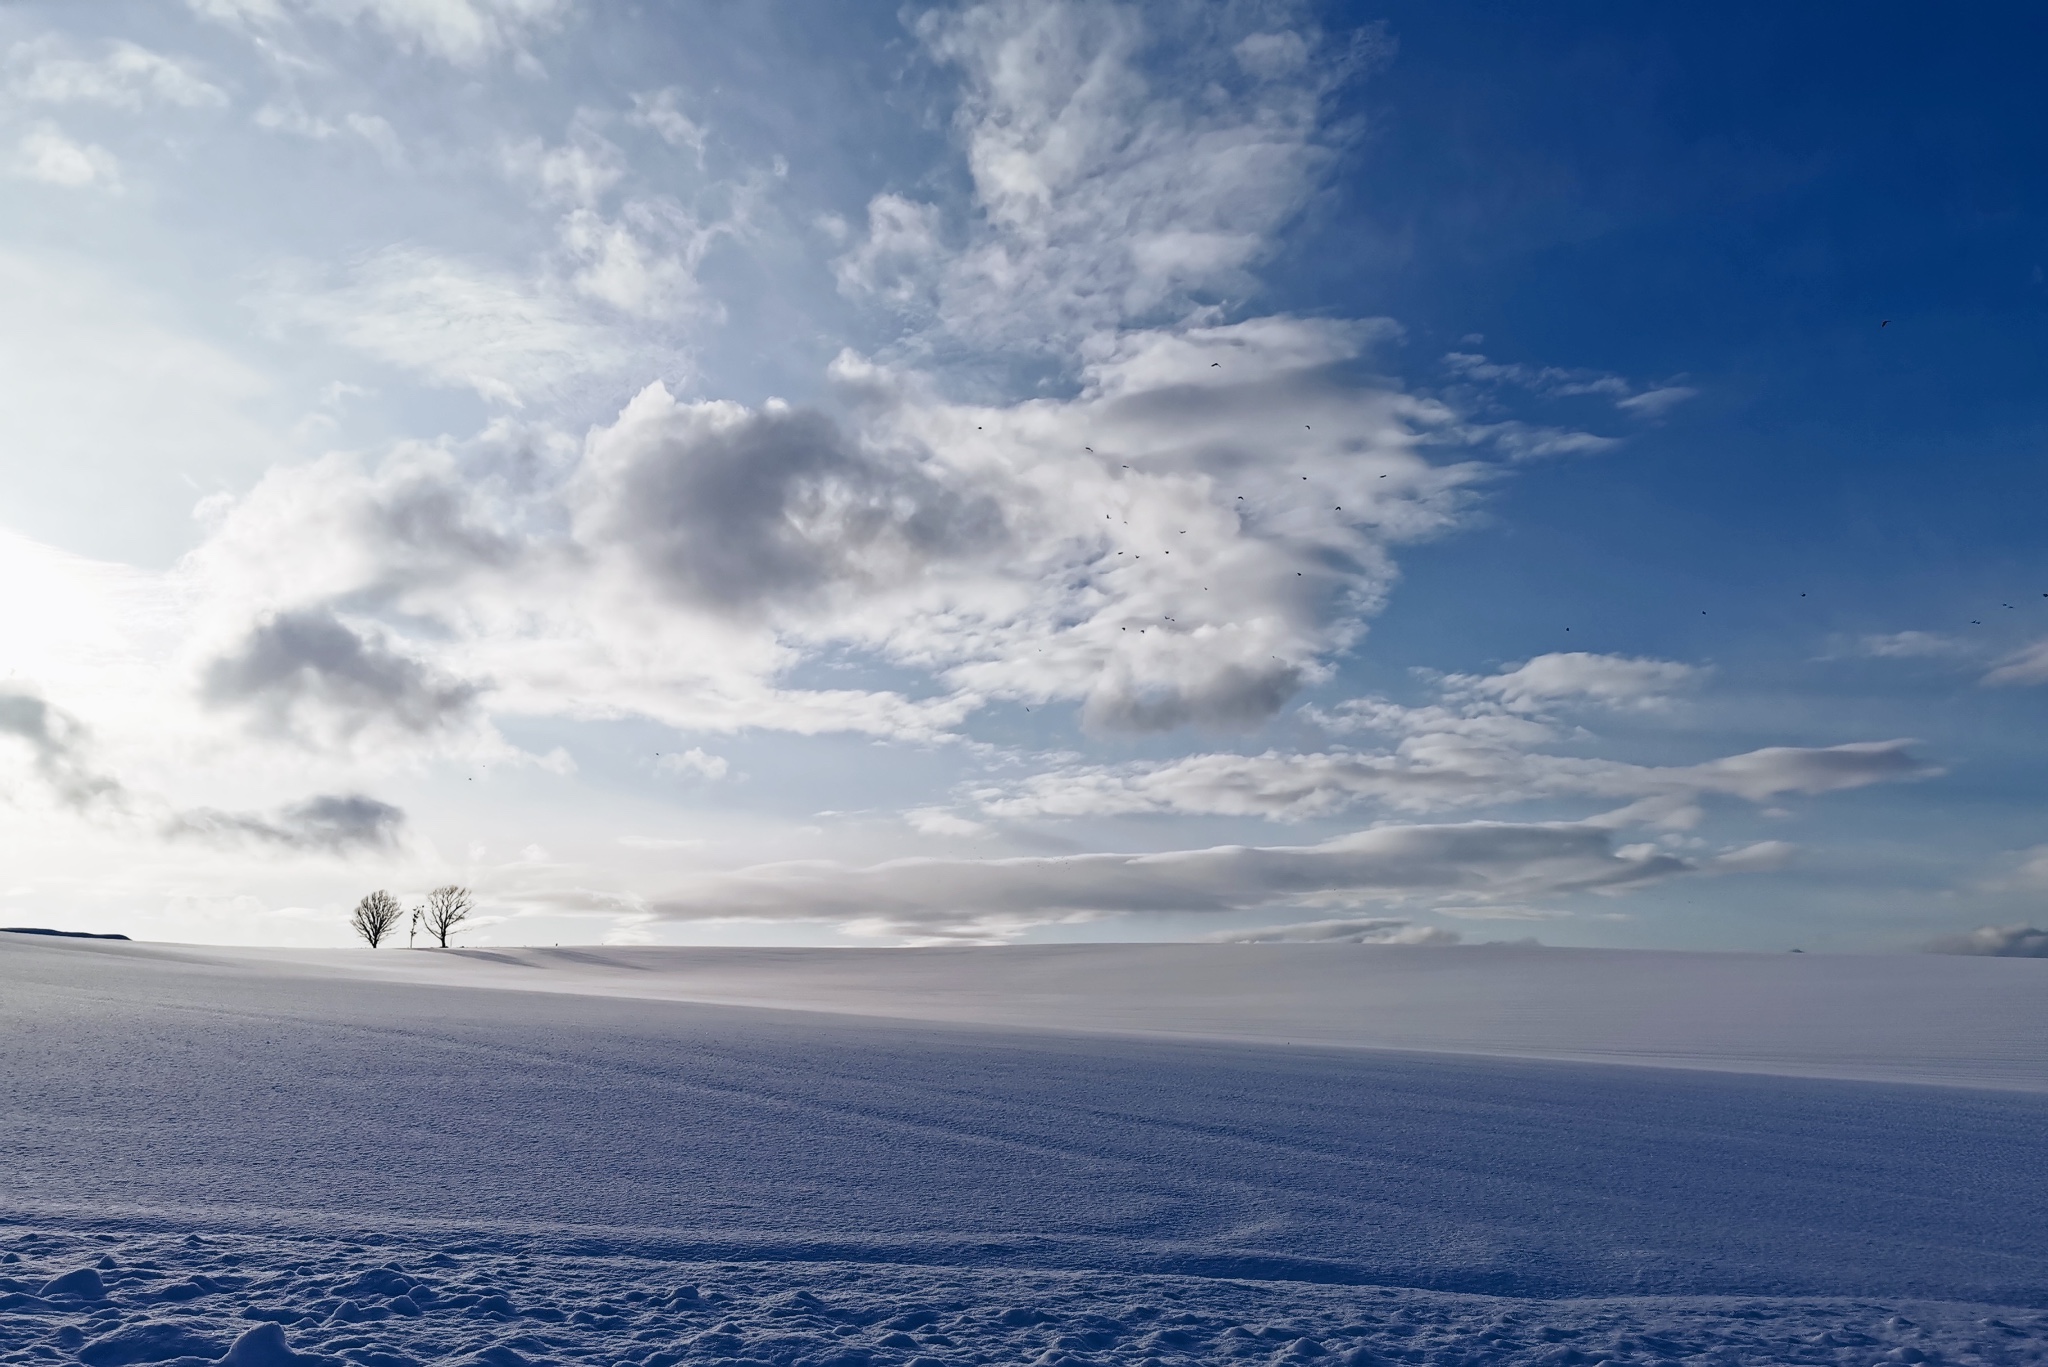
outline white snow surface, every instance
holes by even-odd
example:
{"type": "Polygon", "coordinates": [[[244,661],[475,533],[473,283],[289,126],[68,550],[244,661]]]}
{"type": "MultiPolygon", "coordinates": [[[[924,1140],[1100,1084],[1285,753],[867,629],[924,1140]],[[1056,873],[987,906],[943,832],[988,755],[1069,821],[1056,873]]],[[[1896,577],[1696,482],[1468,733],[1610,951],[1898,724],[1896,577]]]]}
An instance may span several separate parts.
{"type": "Polygon", "coordinates": [[[455,950],[429,953],[245,950],[204,952],[288,972],[405,982],[765,1007],[989,1026],[1640,1064],[1814,1077],[2048,1090],[2048,967],[2036,961],[1958,956],[1759,954],[1557,949],[1518,945],[1460,946],[1126,944],[924,949],[689,949],[633,947],[455,950]]]}
{"type": "Polygon", "coordinates": [[[1498,947],[1136,946],[878,951],[605,949],[331,952],[236,950],[0,936],[0,1361],[129,1364],[697,1363],[862,1367],[920,1363],[2034,1363],[2048,1361],[2048,962],[1973,959],[1599,953],[1498,947]]]}

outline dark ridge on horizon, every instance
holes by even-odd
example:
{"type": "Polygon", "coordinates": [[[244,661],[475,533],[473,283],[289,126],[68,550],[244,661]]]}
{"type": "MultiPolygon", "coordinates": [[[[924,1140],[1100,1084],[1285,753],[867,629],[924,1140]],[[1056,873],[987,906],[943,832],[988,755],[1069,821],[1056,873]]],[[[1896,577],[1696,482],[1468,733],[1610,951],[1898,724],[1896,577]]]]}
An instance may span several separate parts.
{"type": "Polygon", "coordinates": [[[88,938],[108,940],[130,940],[125,934],[70,931],[42,928],[14,927],[0,927],[0,933],[14,934],[56,936],[76,938],[88,938]]]}

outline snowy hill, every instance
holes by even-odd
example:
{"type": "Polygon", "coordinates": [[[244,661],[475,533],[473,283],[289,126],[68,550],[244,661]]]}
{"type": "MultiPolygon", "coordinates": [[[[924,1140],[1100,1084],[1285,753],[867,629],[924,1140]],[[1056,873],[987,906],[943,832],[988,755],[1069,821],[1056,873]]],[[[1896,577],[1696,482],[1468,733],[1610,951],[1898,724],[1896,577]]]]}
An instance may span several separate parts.
{"type": "Polygon", "coordinates": [[[98,1365],[219,1356],[256,1322],[283,1324],[294,1350],[379,1367],[432,1360],[852,1363],[987,1361],[1672,1361],[1703,1353],[1817,1362],[2042,1360],[2048,1291],[2043,1002],[2048,964],[2000,961],[1259,946],[1160,946],[984,951],[232,951],[38,938],[0,942],[0,1031],[10,1174],[0,1206],[0,1350],[23,1362],[56,1353],[98,1365]],[[48,1285],[90,1267],[97,1294],[48,1285]]]}

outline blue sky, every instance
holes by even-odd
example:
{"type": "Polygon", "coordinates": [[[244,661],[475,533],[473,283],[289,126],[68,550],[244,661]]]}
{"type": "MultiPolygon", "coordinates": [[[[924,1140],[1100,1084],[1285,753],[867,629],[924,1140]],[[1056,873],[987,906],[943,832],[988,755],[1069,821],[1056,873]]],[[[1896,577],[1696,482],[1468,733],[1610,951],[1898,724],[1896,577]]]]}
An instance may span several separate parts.
{"type": "Polygon", "coordinates": [[[2048,868],[2039,779],[2048,633],[2038,373],[2048,304],[2038,18],[2022,10],[1810,16],[1764,7],[1390,5],[601,6],[562,0],[195,0],[190,4],[13,5],[0,12],[7,453],[0,461],[0,552],[11,584],[0,664],[0,918],[180,939],[338,944],[355,895],[465,881],[486,907],[478,941],[903,942],[1221,937],[1893,950],[2038,919],[2048,868]]]}

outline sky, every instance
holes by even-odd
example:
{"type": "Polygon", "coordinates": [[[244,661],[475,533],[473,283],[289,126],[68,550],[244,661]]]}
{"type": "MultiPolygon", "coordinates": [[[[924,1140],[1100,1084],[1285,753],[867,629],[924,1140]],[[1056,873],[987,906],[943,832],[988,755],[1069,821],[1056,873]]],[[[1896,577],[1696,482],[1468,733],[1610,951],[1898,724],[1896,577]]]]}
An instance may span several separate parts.
{"type": "Polygon", "coordinates": [[[2032,68],[2048,23],[2034,6],[1800,12],[1780,6],[1195,3],[599,4],[591,0],[104,0],[0,5],[0,922],[196,942],[342,945],[359,895],[464,883],[480,907],[461,943],[909,944],[1228,939],[2045,953],[2048,614],[2041,368],[2048,325],[2048,93],[2032,68]]]}

